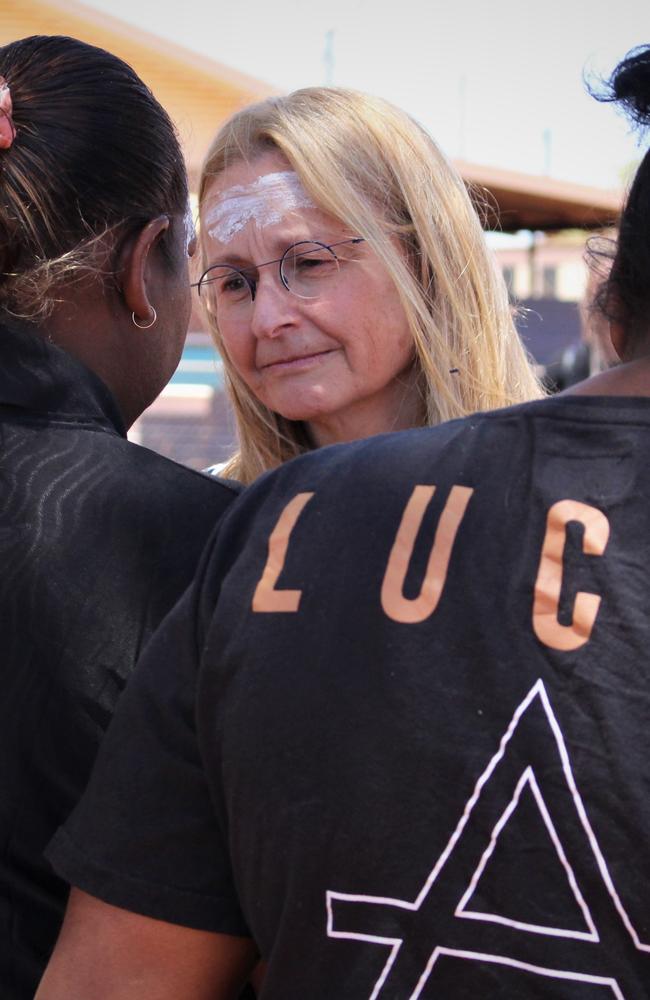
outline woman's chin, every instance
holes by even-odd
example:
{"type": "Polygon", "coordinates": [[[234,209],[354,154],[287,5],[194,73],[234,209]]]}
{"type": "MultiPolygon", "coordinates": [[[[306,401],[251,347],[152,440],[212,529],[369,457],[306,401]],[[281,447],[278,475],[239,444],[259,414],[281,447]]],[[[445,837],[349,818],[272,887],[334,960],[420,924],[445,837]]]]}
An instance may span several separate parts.
{"type": "Polygon", "coordinates": [[[322,399],[314,399],[295,397],[280,401],[270,408],[288,421],[308,423],[321,420],[327,421],[334,413],[331,404],[322,399]]]}

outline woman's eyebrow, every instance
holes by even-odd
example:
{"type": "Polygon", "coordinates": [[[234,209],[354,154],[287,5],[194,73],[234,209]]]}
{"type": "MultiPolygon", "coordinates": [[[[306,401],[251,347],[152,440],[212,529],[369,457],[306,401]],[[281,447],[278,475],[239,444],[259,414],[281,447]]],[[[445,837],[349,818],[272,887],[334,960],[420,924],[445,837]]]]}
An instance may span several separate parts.
{"type": "Polygon", "coordinates": [[[225,253],[222,255],[211,255],[211,259],[213,263],[231,264],[236,267],[249,267],[254,266],[250,258],[237,254],[225,253]]]}
{"type": "Polygon", "coordinates": [[[249,269],[264,264],[279,261],[286,250],[296,243],[304,242],[308,243],[315,242],[326,244],[337,241],[326,239],[321,234],[317,236],[299,236],[279,238],[269,241],[267,255],[262,259],[257,258],[253,259],[249,256],[225,251],[222,256],[211,254],[210,258],[213,263],[231,264],[235,267],[249,269]]]}
{"type": "Polygon", "coordinates": [[[210,267],[214,264],[228,264],[240,269],[249,270],[261,265],[279,261],[286,250],[297,243],[318,243],[328,246],[346,242],[350,237],[344,234],[325,233],[320,230],[307,233],[303,231],[273,236],[268,242],[267,256],[262,259],[256,258],[252,260],[250,256],[231,252],[224,247],[223,255],[210,254],[210,267]]]}

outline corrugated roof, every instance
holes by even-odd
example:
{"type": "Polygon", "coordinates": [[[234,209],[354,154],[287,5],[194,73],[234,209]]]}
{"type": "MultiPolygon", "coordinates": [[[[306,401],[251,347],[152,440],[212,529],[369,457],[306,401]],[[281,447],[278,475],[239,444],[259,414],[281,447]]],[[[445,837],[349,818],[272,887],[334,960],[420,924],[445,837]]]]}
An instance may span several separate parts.
{"type": "Polygon", "coordinates": [[[484,166],[456,159],[455,164],[468,186],[476,192],[480,203],[482,192],[487,192],[487,226],[508,232],[524,229],[548,231],[570,228],[592,229],[607,227],[616,224],[621,210],[623,196],[621,191],[614,191],[566,182],[545,176],[530,175],[500,168],[484,166]]]}

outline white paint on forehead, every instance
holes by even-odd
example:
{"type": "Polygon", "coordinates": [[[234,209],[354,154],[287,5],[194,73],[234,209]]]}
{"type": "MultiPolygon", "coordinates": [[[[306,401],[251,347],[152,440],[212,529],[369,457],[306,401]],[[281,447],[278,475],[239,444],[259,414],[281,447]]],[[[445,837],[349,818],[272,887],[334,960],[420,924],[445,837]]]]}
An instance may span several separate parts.
{"type": "Polygon", "coordinates": [[[209,236],[223,243],[229,243],[235,235],[250,222],[254,222],[258,227],[263,228],[277,223],[288,213],[297,209],[316,207],[303,187],[296,173],[292,171],[283,171],[262,175],[249,185],[236,185],[222,192],[216,203],[212,205],[206,214],[205,222],[209,236]]]}
{"type": "Polygon", "coordinates": [[[189,256],[189,249],[192,242],[196,236],[196,229],[191,204],[188,198],[188,200],[184,216],[185,241],[186,252],[189,256]]]}

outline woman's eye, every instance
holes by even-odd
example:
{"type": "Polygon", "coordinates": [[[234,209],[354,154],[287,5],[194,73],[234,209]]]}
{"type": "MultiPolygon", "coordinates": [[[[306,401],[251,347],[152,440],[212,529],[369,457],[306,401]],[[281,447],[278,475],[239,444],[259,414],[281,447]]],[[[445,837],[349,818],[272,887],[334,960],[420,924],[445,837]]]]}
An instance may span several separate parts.
{"type": "Polygon", "coordinates": [[[233,300],[238,300],[249,294],[249,285],[245,277],[240,271],[229,268],[224,268],[223,270],[215,269],[214,278],[214,286],[215,290],[219,296],[233,300]]]}
{"type": "Polygon", "coordinates": [[[317,256],[305,254],[297,257],[295,261],[295,270],[303,273],[323,270],[336,266],[336,260],[331,255],[323,256],[317,256]]]}
{"type": "Polygon", "coordinates": [[[233,293],[244,290],[245,280],[239,275],[234,275],[226,279],[222,284],[222,291],[229,293],[233,293]]]}

